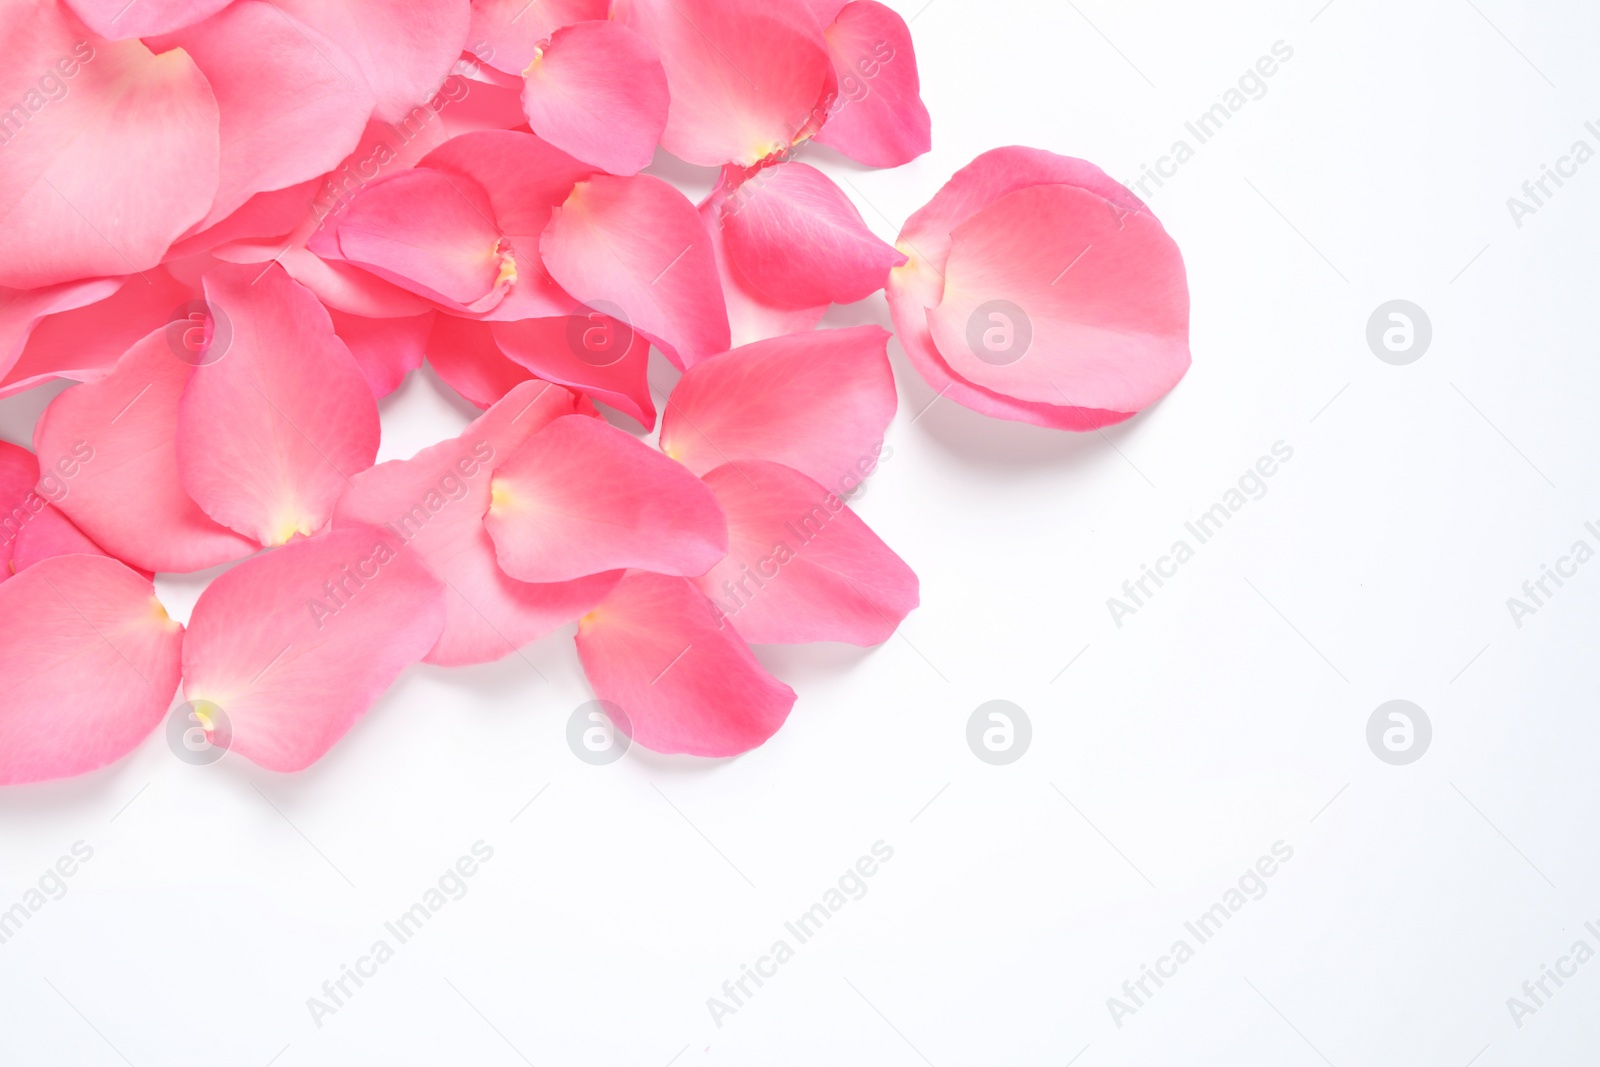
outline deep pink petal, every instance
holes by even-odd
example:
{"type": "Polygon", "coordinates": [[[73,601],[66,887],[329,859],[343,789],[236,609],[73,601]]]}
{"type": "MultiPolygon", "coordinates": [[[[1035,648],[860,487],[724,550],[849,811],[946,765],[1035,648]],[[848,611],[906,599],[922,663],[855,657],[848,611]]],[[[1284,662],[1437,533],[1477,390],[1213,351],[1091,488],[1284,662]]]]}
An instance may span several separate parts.
{"type": "Polygon", "coordinates": [[[251,268],[220,266],[206,275],[206,301],[231,323],[231,340],[221,352],[217,336],[186,387],[179,409],[177,435],[179,467],[184,488],[213,519],[265,545],[280,545],[297,536],[309,536],[325,526],[350,476],[373,465],[380,437],[376,402],[358,365],[334,332],[328,314],[310,292],[274,268],[256,278],[251,268]]]}
{"type": "Polygon", "coordinates": [[[727,525],[710,491],[686,469],[615,427],[586,416],[561,417],[497,464],[493,480],[493,500],[485,520],[503,570],[522,581],[557,582],[620,568],[635,567],[667,574],[698,575],[710,569],[727,551],[727,525]]]}
{"type": "MultiPolygon", "coordinates": [[[[516,274],[516,264],[496,220],[487,193],[473,180],[425,167],[395,174],[362,190],[335,224],[337,247],[346,260],[361,264],[381,277],[427,298],[464,309],[486,310],[498,303],[516,274]]],[[[312,250],[324,251],[315,243],[312,250]]]]}
{"type": "Polygon", "coordinates": [[[931,120],[920,96],[920,81],[909,28],[899,14],[875,0],[855,0],[842,8],[824,32],[838,82],[837,97],[829,104],[827,118],[815,139],[868,166],[893,167],[902,165],[931,149],[931,120]]]}
{"type": "Polygon", "coordinates": [[[654,427],[656,412],[648,381],[649,341],[625,324],[590,309],[583,315],[496,323],[493,327],[494,339],[505,356],[542,379],[578,390],[637,419],[647,430],[654,427]]]}
{"type": "Polygon", "coordinates": [[[375,397],[382,398],[397,388],[407,373],[421,366],[434,319],[433,313],[403,318],[364,318],[328,308],[335,332],[350,350],[375,397]]]}
{"type": "Polygon", "coordinates": [[[578,184],[563,206],[557,209],[540,242],[547,269],[558,284],[584,304],[610,312],[612,308],[683,368],[729,347],[728,319],[710,241],[692,205],[675,188],[652,176],[618,177],[599,175],[578,184]]]}
{"type": "Polygon", "coordinates": [[[753,287],[773,301],[796,307],[855,302],[884,287],[890,270],[903,264],[906,258],[871,232],[850,200],[827,176],[804,163],[784,162],[757,170],[728,194],[721,217],[731,263],[753,287]]]}
{"type": "Polygon", "coordinates": [[[266,0],[238,0],[215,17],[151,45],[161,49],[181,47],[190,55],[210,84],[220,112],[220,167],[218,192],[203,226],[219,222],[257,193],[285,188],[315,178],[332,169],[358,144],[376,102],[364,81],[349,79],[339,71],[351,63],[339,46],[266,0]]]}
{"type": "Polygon", "coordinates": [[[51,0],[20,0],[0,6],[0,40],[6,41],[6,62],[0,65],[0,99],[26,115],[20,129],[6,123],[0,179],[0,286],[31,288],[84,277],[125,274],[155,267],[173,241],[204,217],[218,188],[218,104],[203,75],[182,49],[155,55],[141,41],[86,41],[80,26],[51,0]]]}
{"type": "Polygon", "coordinates": [[[378,277],[359,267],[336,260],[325,260],[305,248],[288,248],[278,259],[279,264],[298,282],[312,291],[327,307],[356,315],[377,318],[418,316],[434,309],[427,300],[378,277]]]}
{"type": "Polygon", "coordinates": [[[781,727],[795,702],[795,691],[768,674],[733,628],[722,624],[715,609],[688,579],[631,571],[593,613],[580,620],[576,641],[580,659],[596,696],[623,710],[622,721],[617,723],[633,740],[655,751],[713,757],[733,756],[759,746],[781,727]]]}
{"type": "Polygon", "coordinates": [[[135,342],[164,325],[199,294],[195,288],[174,278],[165,268],[158,268],[122,279],[122,285],[105,299],[46,317],[38,323],[11,372],[0,387],[26,386],[60,377],[89,382],[105,375],[135,342]]]}
{"type": "Polygon", "coordinates": [[[481,409],[487,409],[516,387],[534,377],[528,369],[508,358],[496,343],[491,324],[440,314],[435,321],[427,343],[427,361],[443,380],[470,402],[481,409]]]}
{"type": "Polygon", "coordinates": [[[211,520],[187,494],[180,481],[175,441],[179,402],[191,372],[191,363],[179,358],[167,330],[157,330],[133,345],[104,379],[67,389],[53,400],[35,427],[34,450],[48,466],[75,459],[79,462],[56,503],[83,532],[117,558],[146,571],[191,572],[240,558],[255,550],[256,544],[211,520]]]}
{"type": "MultiPolygon", "coordinates": [[[[0,288],[0,381],[10,382],[15,376],[12,371],[37,325],[47,316],[98,302],[112,295],[124,284],[125,278],[106,278],[62,284],[45,288],[24,290],[0,288]]],[[[4,389],[0,389],[0,395],[7,395],[4,389]]]]}
{"type": "Polygon", "coordinates": [[[532,131],[558,148],[607,172],[629,176],[649,165],[667,122],[669,98],[666,76],[659,56],[648,40],[619,23],[592,20],[559,29],[524,71],[523,106],[532,131]]]}
{"type": "Polygon", "coordinates": [[[501,570],[483,520],[490,503],[490,480],[494,464],[553,420],[578,411],[574,394],[545,382],[526,382],[514,389],[456,438],[423,450],[410,460],[386,462],[355,476],[336,513],[336,527],[354,523],[384,528],[446,585],[447,623],[427,660],[450,666],[497,660],[591,610],[620,578],[620,571],[551,585],[517,582],[501,570]]]}
{"type": "Polygon", "coordinates": [[[768,459],[782,463],[839,492],[846,492],[875,468],[886,428],[896,408],[895,387],[886,352],[889,333],[876,325],[792,335],[756,343],[710,359],[687,371],[675,389],[663,417],[661,448],[700,475],[724,464],[768,459]]]}
{"type": "Polygon", "coordinates": [[[0,582],[4,582],[14,571],[13,562],[18,536],[48,506],[34,491],[39,479],[39,466],[33,453],[9,442],[0,441],[0,582]]]}
{"type": "Polygon", "coordinates": [[[704,477],[729,518],[729,556],[696,582],[740,634],[752,644],[829,641],[871,646],[885,641],[919,601],[917,578],[910,568],[851,511],[840,496],[793,469],[763,460],[721,466],[704,477]]]}
{"type": "Polygon", "coordinates": [[[697,209],[709,234],[729,316],[731,345],[736,347],[770,338],[815,329],[828,310],[828,303],[806,308],[796,308],[776,302],[751,285],[731,262],[726,246],[726,234],[721,222],[721,213],[726,194],[723,181],[697,209]]]}
{"type": "Polygon", "coordinates": [[[164,717],[178,684],[183,628],[166,615],[149,580],[105,556],[74,555],[45,560],[0,585],[0,617],[25,623],[9,627],[0,647],[0,784],[27,783],[77,775],[105,766],[132,751],[164,717]]]}
{"type": "Polygon", "coordinates": [[[534,59],[539,45],[548,39],[560,28],[578,22],[607,19],[611,0],[472,0],[472,16],[469,44],[483,44],[480,54],[485,63],[508,74],[518,76],[534,59]]]}
{"type": "Polygon", "coordinates": [[[956,227],[945,267],[944,300],[927,314],[935,346],[953,371],[976,385],[1025,401],[1117,411],[1139,411],[1169,391],[1189,367],[1188,330],[1189,299],[1181,253],[1159,222],[1145,212],[1123,212],[1095,194],[1074,186],[1044,185],[1011,192],[956,227]]]}
{"type": "Polygon", "coordinates": [[[748,166],[789,147],[808,123],[833,74],[820,26],[801,0],[768,0],[757,7],[739,0],[617,0],[613,16],[651,41],[661,56],[671,93],[671,109],[661,145],[680,158],[703,167],[732,163],[748,166]]]}
{"type": "Polygon", "coordinates": [[[230,749],[272,771],[297,771],[316,761],[344,735],[406,667],[422,658],[436,643],[445,623],[444,586],[386,532],[349,526],[254,557],[216,579],[196,602],[183,649],[184,694],[190,702],[207,701],[220,708],[231,730],[230,749]]]}
{"type": "Polygon", "coordinates": [[[408,118],[439,89],[467,43],[470,11],[464,0],[408,0],[400,12],[387,0],[271,0],[277,6],[338,44],[349,58],[330,56],[330,60],[349,81],[366,81],[377,99],[376,116],[385,122],[398,123],[408,118]]]}
{"type": "Polygon", "coordinates": [[[192,228],[190,233],[169,248],[165,262],[185,258],[232,243],[277,241],[275,252],[291,242],[284,240],[305,223],[323,183],[321,175],[294,185],[254,195],[240,207],[213,225],[192,228]]]}
{"type": "MultiPolygon", "coordinates": [[[[15,553],[12,565],[15,572],[20,572],[46,559],[68,555],[109,555],[71,522],[58,508],[47,504],[17,532],[15,543],[15,553]]],[[[153,580],[153,574],[141,571],[143,577],[153,580]]]]}

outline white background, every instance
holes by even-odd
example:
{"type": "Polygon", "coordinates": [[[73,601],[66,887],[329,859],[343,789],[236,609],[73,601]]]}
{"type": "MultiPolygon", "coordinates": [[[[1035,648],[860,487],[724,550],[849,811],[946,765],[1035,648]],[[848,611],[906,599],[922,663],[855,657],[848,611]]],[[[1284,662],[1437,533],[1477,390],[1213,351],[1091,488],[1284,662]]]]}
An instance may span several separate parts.
{"type": "MultiPolygon", "coordinates": [[[[567,716],[590,695],[564,633],[490,667],[412,670],[323,762],[298,777],[273,776],[235,758],[201,769],[178,762],[158,735],[117,766],[75,781],[0,792],[0,909],[81,839],[95,855],[0,953],[0,1063],[29,1065],[722,1064],[1578,1065],[1600,1050],[1600,960],[1588,963],[1518,1028],[1505,1002],[1600,920],[1596,694],[1600,562],[1590,563],[1518,629],[1505,603],[1600,520],[1594,319],[1600,159],[1516,227],[1505,202],[1600,119],[1600,10],[1576,0],[1323,0],[1206,2],[914,0],[894,4],[912,23],[936,149],[903,170],[873,173],[812,149],[885,238],[977,152],[1017,142],[1090,159],[1133,178],[1281,39],[1294,58],[1149,201],[1184,250],[1193,296],[1193,371],[1168,399],[1127,425],[1083,437],[990,420],[939,399],[894,351],[902,406],[858,510],[921,575],[923,605],[881,649],[806,646],[759,653],[801,696],[787,725],[765,748],[728,762],[632,754],[608,768],[581,764],[564,744],[567,716]],[[1294,459],[1137,614],[1115,627],[1105,603],[1280,440],[1294,459]],[[454,901],[319,1028],[306,1005],[480,839],[495,853],[454,901]],[[895,853],[851,903],[718,1028],[706,1005],[880,839],[895,853]],[[1106,1002],[1159,957],[1278,840],[1294,854],[1217,936],[1118,1027],[1106,1002]],[[1032,747],[1010,767],[980,763],[964,740],[968,715],[991,698],[1016,701],[1033,720],[1032,747]],[[1395,697],[1416,701],[1433,721],[1432,748],[1410,767],[1380,763],[1364,739],[1372,710],[1395,697]],[[1367,349],[1368,316],[1395,297],[1425,308],[1435,337],[1420,362],[1391,367],[1367,349]]],[[[384,403],[384,459],[404,456],[462,426],[470,413],[423,373],[384,403]]],[[[0,405],[3,436],[24,442],[49,390],[0,405]]],[[[206,576],[161,580],[161,594],[182,618],[206,576]]],[[[830,314],[829,325],[890,321],[881,297],[830,314]]],[[[710,176],[663,164],[696,195],[710,176]]]]}

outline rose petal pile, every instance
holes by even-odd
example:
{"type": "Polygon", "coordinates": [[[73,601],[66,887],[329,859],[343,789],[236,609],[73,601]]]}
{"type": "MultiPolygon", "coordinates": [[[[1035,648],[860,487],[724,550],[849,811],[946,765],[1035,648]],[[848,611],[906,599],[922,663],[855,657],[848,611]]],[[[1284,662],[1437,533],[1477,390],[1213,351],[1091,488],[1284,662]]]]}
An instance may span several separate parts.
{"type": "Polygon", "coordinates": [[[917,576],[844,502],[877,464],[897,401],[883,328],[817,329],[828,307],[886,292],[905,353],[942,396],[998,417],[1081,431],[1127,418],[1168,392],[1188,368],[1186,282],[1178,249],[1144,204],[1089,163],[1027,148],[997,149],[959,172],[889,246],[827,175],[795,157],[813,140],[868,166],[901,166],[931,147],[908,26],[877,0],[343,0],[12,0],[0,15],[0,397],[68,378],[36,424],[32,451],[0,442],[0,785],[79,775],[123,757],[159,724],[178,691],[216,742],[269,769],[293,772],[322,757],[409,665],[492,662],[575,622],[577,654],[594,691],[635,741],[657,751],[728,757],[761,744],[785,722],[796,694],[755,659],[751,643],[883,643],[918,603],[917,576]],[[457,437],[379,465],[379,401],[424,362],[483,413],[457,437]],[[181,627],[156,599],[153,575],[224,566],[181,627]],[[661,150],[721,175],[699,206],[646,169],[661,150]],[[652,347],[683,372],[670,397],[653,394],[647,375],[652,347]],[[654,444],[609,422],[599,403],[658,433],[654,444]]]}

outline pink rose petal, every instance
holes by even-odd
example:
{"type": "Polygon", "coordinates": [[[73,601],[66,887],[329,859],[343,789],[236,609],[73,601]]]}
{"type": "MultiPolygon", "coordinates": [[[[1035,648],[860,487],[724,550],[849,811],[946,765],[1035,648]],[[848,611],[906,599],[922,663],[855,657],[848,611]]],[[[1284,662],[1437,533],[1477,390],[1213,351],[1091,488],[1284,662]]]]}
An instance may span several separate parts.
{"type": "Polygon", "coordinates": [[[907,163],[931,149],[931,120],[920,96],[920,81],[909,28],[898,13],[875,0],[855,0],[841,9],[824,31],[838,83],[838,96],[831,104],[825,122],[815,139],[868,166],[895,167],[907,163]]]}
{"type": "Polygon", "coordinates": [[[666,125],[669,100],[667,83],[661,60],[648,40],[621,24],[608,21],[581,22],[558,30],[525,70],[522,103],[532,131],[556,147],[603,170],[620,175],[633,175],[649,164],[666,125]]]}

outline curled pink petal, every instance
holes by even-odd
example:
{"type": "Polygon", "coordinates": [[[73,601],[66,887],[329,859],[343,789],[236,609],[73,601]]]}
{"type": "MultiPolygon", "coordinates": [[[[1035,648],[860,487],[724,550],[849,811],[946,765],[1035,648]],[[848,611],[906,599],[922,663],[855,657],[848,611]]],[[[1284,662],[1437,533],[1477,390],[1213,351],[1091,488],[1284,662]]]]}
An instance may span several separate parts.
{"type": "Polygon", "coordinates": [[[285,188],[317,177],[332,169],[358,144],[376,100],[364,82],[343,77],[335,62],[351,63],[335,43],[265,0],[238,0],[210,19],[152,44],[161,50],[180,46],[200,68],[216,97],[220,118],[220,168],[217,194],[202,227],[220,222],[257,193],[285,188]]]}
{"type": "Polygon", "coordinates": [[[784,162],[759,169],[729,192],[721,214],[730,261],[744,279],[771,300],[796,307],[855,302],[884,287],[890,270],[906,262],[906,257],[871,233],[851,201],[827,176],[804,163],[784,162]]]}
{"type": "Polygon", "coordinates": [[[48,506],[34,491],[39,478],[39,466],[33,453],[9,442],[0,441],[0,582],[4,582],[14,571],[13,562],[18,536],[48,506]]]}
{"type": "Polygon", "coordinates": [[[91,40],[53,0],[20,0],[0,6],[0,40],[6,41],[6,62],[0,66],[0,101],[37,101],[40,107],[17,105],[28,116],[19,130],[6,126],[0,181],[0,286],[31,288],[91,276],[120,275],[148,269],[159,263],[169,245],[204,217],[218,188],[218,104],[204,76],[181,48],[156,55],[141,42],[91,40]],[[41,79],[60,88],[54,101],[42,95],[41,79]]]}
{"type": "Polygon", "coordinates": [[[628,326],[598,311],[586,309],[582,315],[493,324],[493,338],[505,356],[542,379],[578,390],[635,418],[646,430],[654,427],[656,412],[647,377],[649,341],[628,326]]]}
{"type": "Polygon", "coordinates": [[[616,175],[632,175],[650,164],[667,121],[669,98],[666,76],[659,56],[648,40],[623,25],[609,21],[582,22],[558,30],[524,70],[523,106],[533,132],[576,158],[616,175]]]}
{"type": "Polygon", "coordinates": [[[336,334],[346,344],[376,398],[382,398],[397,388],[407,373],[421,367],[434,320],[433,312],[418,316],[394,318],[366,318],[327,308],[336,334]]]}
{"type": "Polygon", "coordinates": [[[820,25],[801,0],[768,0],[757,7],[739,0],[617,0],[613,16],[651,41],[662,58],[671,95],[669,117],[661,142],[668,151],[688,162],[707,167],[730,163],[748,167],[793,145],[833,77],[820,25]]]}
{"type": "Polygon", "coordinates": [[[455,439],[427,448],[409,460],[388,462],[356,475],[337,508],[336,527],[354,523],[383,528],[446,584],[447,621],[437,644],[426,658],[432,663],[459,665],[496,660],[590,611],[622,576],[620,571],[551,584],[524,583],[507,576],[498,566],[494,545],[482,522],[491,500],[490,482],[493,465],[554,419],[578,412],[575,395],[550,383],[529,381],[515,388],[455,439]]]}
{"type": "Polygon", "coordinates": [[[931,120],[920,96],[920,81],[909,28],[898,13],[875,0],[855,0],[841,9],[824,31],[838,83],[837,96],[829,103],[825,122],[815,139],[868,166],[895,167],[907,163],[931,149],[931,120]]]}
{"type": "Polygon", "coordinates": [[[328,308],[366,317],[379,318],[419,316],[433,310],[433,305],[423,298],[356,266],[337,260],[325,260],[307,249],[291,247],[278,257],[278,262],[293,279],[312,291],[328,308]]]}
{"type": "Polygon", "coordinates": [[[781,727],[795,702],[795,691],[767,673],[732,627],[724,625],[710,602],[688,579],[631,571],[596,610],[580,620],[576,641],[581,663],[597,697],[622,710],[618,724],[633,740],[655,751],[713,757],[734,756],[760,745],[781,727]]]}
{"type": "Polygon", "coordinates": [[[614,569],[636,567],[667,574],[698,575],[710,569],[727,551],[727,525],[711,492],[685,468],[603,421],[583,416],[569,416],[556,420],[497,464],[493,480],[493,500],[484,523],[495,544],[500,565],[511,576],[528,582],[559,582],[614,569]]]}
{"type": "Polygon", "coordinates": [[[118,760],[139,744],[164,717],[178,684],[183,627],[169,618],[156,597],[151,582],[117,561],[103,556],[71,555],[44,560],[0,585],[0,617],[26,623],[9,628],[0,648],[0,785],[36,782],[86,773],[118,760]]]}
{"type": "Polygon", "coordinates": [[[470,18],[469,6],[459,0],[408,0],[401,14],[386,0],[272,0],[273,4],[338,44],[346,56],[329,56],[329,60],[348,79],[359,82],[364,79],[376,97],[376,117],[385,122],[398,123],[414,117],[418,109],[437,92],[466,45],[470,18]]]}
{"type": "Polygon", "coordinates": [[[945,265],[944,300],[927,314],[935,346],[952,370],[971,383],[1025,401],[1117,411],[1140,411],[1170,390],[1189,367],[1188,330],[1189,302],[1184,267],[1176,245],[1151,214],[1121,211],[1092,192],[1072,186],[1045,185],[1012,192],[963,222],[951,233],[951,250],[945,265]]]}
{"type": "Polygon", "coordinates": [[[887,356],[888,332],[874,325],[785,336],[753,344],[707,360],[684,373],[663,416],[661,448],[700,475],[724,464],[770,459],[788,465],[837,492],[847,492],[876,466],[886,428],[896,408],[895,387],[887,356]]]}
{"type": "Polygon", "coordinates": [[[486,410],[516,387],[535,377],[526,367],[508,358],[497,345],[490,323],[440,314],[436,318],[427,342],[426,360],[444,381],[476,407],[486,410]]]}
{"type": "Polygon", "coordinates": [[[517,76],[534,60],[538,47],[562,27],[580,22],[607,19],[611,0],[472,0],[472,14],[469,43],[482,46],[481,53],[484,62],[498,71],[517,76]]]}
{"type": "Polygon", "coordinates": [[[829,640],[868,646],[884,642],[919,601],[917,578],[910,568],[855,515],[840,496],[788,467],[761,460],[721,466],[704,477],[729,518],[729,556],[696,582],[739,633],[750,643],[800,643],[829,640]]]}
{"type": "Polygon", "coordinates": [[[692,205],[675,188],[652,176],[619,177],[600,175],[579,183],[545,230],[540,245],[547,268],[558,284],[584,304],[607,311],[619,307],[625,320],[683,368],[728,348],[729,332],[727,313],[709,239],[692,205]]]}
{"type": "Polygon", "coordinates": [[[62,475],[64,491],[54,503],[91,539],[128,565],[148,571],[192,572],[244,557],[258,545],[210,519],[185,491],[180,480],[175,441],[179,402],[192,370],[188,347],[173,348],[185,330],[157,330],[133,345],[108,375],[97,381],[69,388],[55,398],[39,419],[34,436],[35,453],[62,475]],[[72,462],[70,478],[58,465],[72,462]]]}
{"type": "Polygon", "coordinates": [[[38,324],[50,315],[96,303],[114,294],[125,283],[123,278],[106,278],[68,283],[37,289],[23,290],[0,288],[0,396],[10,395],[5,386],[12,385],[15,376],[12,371],[38,324]]]}
{"type": "Polygon", "coordinates": [[[796,308],[776,302],[751,285],[731,262],[726,246],[726,235],[721,222],[722,206],[726,199],[726,178],[698,209],[709,235],[729,315],[731,345],[736,347],[770,338],[814,329],[828,311],[828,303],[806,308],[796,308]]]}
{"type": "Polygon", "coordinates": [[[257,556],[215,579],[196,601],[182,651],[185,699],[216,706],[232,731],[228,748],[268,769],[283,772],[301,770],[317,760],[348,731],[407,666],[423,658],[439,639],[446,617],[443,585],[385,532],[349,526],[257,556]]]}
{"type": "Polygon", "coordinates": [[[325,526],[350,476],[373,465],[379,440],[378,414],[373,394],[345,344],[336,337],[328,315],[310,292],[274,268],[257,276],[253,268],[221,266],[205,277],[206,301],[212,311],[212,339],[186,387],[178,411],[177,439],[179,468],[184,488],[211,518],[265,545],[280,545],[297,536],[309,536],[325,526]]]}

